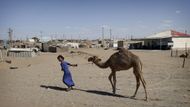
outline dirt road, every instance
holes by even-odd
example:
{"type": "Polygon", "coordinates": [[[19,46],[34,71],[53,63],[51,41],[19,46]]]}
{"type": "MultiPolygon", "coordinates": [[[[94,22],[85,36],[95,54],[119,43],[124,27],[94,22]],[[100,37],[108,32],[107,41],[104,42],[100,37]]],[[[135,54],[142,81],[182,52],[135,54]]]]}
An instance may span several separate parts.
{"type": "MultiPolygon", "coordinates": [[[[108,76],[110,72],[110,68],[104,69],[100,69],[95,65],[87,62],[88,55],[84,54],[79,54],[75,53],[71,55],[72,54],[66,53],[41,53],[39,56],[31,58],[16,58],[12,59],[13,64],[8,64],[4,62],[0,63],[0,106],[3,107],[190,107],[190,59],[187,58],[185,68],[181,68],[182,63],[182,59],[175,57],[170,57],[169,51],[140,51],[136,50],[132,52],[139,56],[143,63],[143,74],[147,83],[147,87],[149,98],[148,102],[144,101],[144,91],[141,85],[140,87],[135,100],[130,98],[134,93],[136,84],[135,78],[133,74],[131,69],[127,71],[121,71],[117,73],[117,88],[116,95],[113,95],[112,92],[111,85],[108,80],[108,76]],[[74,80],[76,85],[74,90],[67,92],[65,90],[66,86],[62,82],[62,77],[63,73],[60,69],[59,63],[56,58],[58,54],[63,54],[68,62],[77,63],[79,67],[70,67],[72,74],[74,80]],[[19,69],[9,69],[10,66],[17,66],[19,69]]],[[[114,52],[116,52],[111,49],[107,50],[99,49],[81,49],[81,51],[97,55],[104,61],[114,52]]]]}

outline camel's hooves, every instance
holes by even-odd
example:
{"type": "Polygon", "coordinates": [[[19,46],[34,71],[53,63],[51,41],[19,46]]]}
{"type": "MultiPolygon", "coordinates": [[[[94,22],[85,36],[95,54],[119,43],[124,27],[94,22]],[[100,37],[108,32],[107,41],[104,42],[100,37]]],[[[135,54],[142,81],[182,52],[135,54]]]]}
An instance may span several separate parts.
{"type": "Polygon", "coordinates": [[[114,92],[113,90],[113,94],[116,94],[115,90],[114,92]]]}
{"type": "Polygon", "coordinates": [[[147,101],[148,103],[148,98],[147,98],[143,101],[147,101]]]}

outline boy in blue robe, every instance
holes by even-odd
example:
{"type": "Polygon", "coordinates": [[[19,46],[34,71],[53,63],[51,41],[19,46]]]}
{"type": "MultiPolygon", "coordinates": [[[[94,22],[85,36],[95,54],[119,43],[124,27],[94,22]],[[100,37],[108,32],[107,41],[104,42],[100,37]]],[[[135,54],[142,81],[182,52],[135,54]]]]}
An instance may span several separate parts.
{"type": "Polygon", "coordinates": [[[71,64],[65,61],[64,62],[64,57],[61,55],[60,54],[57,58],[60,63],[61,68],[64,73],[62,80],[65,85],[67,85],[68,89],[67,87],[66,91],[69,91],[74,88],[71,88],[75,85],[72,79],[72,76],[69,69],[69,66],[77,66],[77,64],[71,64]]]}

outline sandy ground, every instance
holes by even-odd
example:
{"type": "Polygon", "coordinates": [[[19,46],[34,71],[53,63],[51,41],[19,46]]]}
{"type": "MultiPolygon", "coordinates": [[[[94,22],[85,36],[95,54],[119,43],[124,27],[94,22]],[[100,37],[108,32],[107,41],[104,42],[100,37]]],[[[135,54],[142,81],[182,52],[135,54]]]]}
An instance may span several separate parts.
{"type": "MultiPolygon", "coordinates": [[[[100,69],[95,65],[87,62],[88,55],[80,54],[58,53],[42,53],[38,56],[31,58],[12,58],[12,64],[8,64],[4,62],[0,62],[0,107],[69,107],[190,107],[190,59],[187,58],[185,68],[181,68],[182,63],[183,59],[176,57],[170,57],[170,51],[155,51],[135,50],[131,51],[139,56],[143,63],[143,69],[144,77],[147,83],[147,88],[149,100],[148,102],[144,101],[144,91],[141,84],[135,100],[130,98],[134,93],[136,84],[135,78],[132,72],[132,69],[124,71],[117,72],[117,95],[113,95],[112,92],[111,85],[108,80],[108,76],[110,72],[110,68],[104,69],[100,69]],[[66,86],[62,82],[62,77],[63,73],[60,69],[59,63],[56,58],[58,54],[64,55],[66,60],[71,63],[77,63],[79,67],[70,67],[71,72],[76,85],[75,87],[76,89],[69,92],[65,91],[66,86]],[[19,69],[9,69],[10,66],[17,66],[19,69]]],[[[79,49],[82,51],[97,55],[105,61],[114,51],[111,49],[107,50],[99,49],[79,49]]]]}

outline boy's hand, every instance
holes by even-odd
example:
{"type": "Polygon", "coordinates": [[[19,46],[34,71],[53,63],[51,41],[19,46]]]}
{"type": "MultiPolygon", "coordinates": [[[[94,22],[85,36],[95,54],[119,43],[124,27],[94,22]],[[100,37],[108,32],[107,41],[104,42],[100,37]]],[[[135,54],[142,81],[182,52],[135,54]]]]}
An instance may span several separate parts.
{"type": "Polygon", "coordinates": [[[71,64],[71,66],[77,67],[79,65],[75,64],[71,64]]]}

